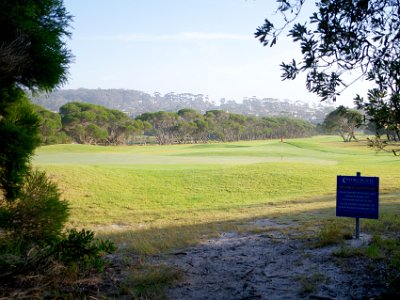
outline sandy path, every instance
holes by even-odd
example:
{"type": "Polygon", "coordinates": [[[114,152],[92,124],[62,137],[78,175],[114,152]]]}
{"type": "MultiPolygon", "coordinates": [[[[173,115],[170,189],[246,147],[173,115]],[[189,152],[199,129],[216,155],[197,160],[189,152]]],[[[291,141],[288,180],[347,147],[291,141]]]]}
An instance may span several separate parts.
{"type": "MultiPolygon", "coordinates": [[[[176,286],[168,290],[167,294],[170,299],[295,299],[368,299],[380,294],[384,291],[384,287],[375,281],[372,274],[365,272],[367,265],[359,260],[339,264],[332,254],[338,246],[312,249],[304,240],[291,237],[276,230],[266,234],[238,235],[234,233],[224,234],[218,238],[209,240],[197,246],[179,251],[159,258],[162,262],[182,270],[184,276],[182,281],[176,286]]],[[[280,226],[264,219],[260,224],[264,226],[280,226]]]]}

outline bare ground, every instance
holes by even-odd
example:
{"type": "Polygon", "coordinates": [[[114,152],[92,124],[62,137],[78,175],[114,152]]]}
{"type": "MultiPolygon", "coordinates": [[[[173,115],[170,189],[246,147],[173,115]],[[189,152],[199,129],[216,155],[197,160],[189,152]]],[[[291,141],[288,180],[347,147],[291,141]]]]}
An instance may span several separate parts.
{"type": "MultiPolygon", "coordinates": [[[[0,284],[0,299],[165,299],[178,300],[227,299],[231,300],[270,299],[317,299],[321,300],[338,299],[400,299],[399,288],[395,289],[395,295],[388,283],[388,275],[393,277],[389,267],[383,262],[371,261],[364,256],[350,255],[336,255],[343,247],[356,248],[367,245],[371,237],[363,234],[359,240],[347,240],[344,245],[336,245],[319,248],[313,247],[316,238],[306,238],[294,223],[283,225],[267,219],[252,222],[253,233],[240,234],[233,232],[221,234],[218,238],[208,239],[195,246],[170,253],[146,258],[141,258],[133,253],[116,253],[108,256],[109,263],[104,272],[75,279],[58,275],[53,279],[58,282],[56,289],[46,276],[42,278],[25,276],[12,282],[0,284]],[[150,293],[134,292],[132,288],[137,282],[131,277],[134,270],[146,265],[154,266],[159,273],[169,269],[176,270],[182,275],[173,286],[169,285],[164,294],[162,290],[156,289],[150,293]]],[[[399,274],[394,274],[394,278],[400,278],[399,274]]]]}
{"type": "MultiPolygon", "coordinates": [[[[290,233],[290,230],[281,230],[284,226],[276,224],[269,220],[259,220],[253,224],[273,230],[266,233],[241,235],[234,233],[224,233],[218,238],[207,240],[197,246],[160,256],[156,258],[157,263],[164,263],[182,271],[184,275],[182,280],[175,286],[167,290],[167,296],[171,299],[310,299],[383,299],[387,288],[377,269],[371,270],[369,261],[362,257],[339,258],[332,254],[339,250],[339,246],[332,246],[320,248],[310,247],[310,241],[290,233]]],[[[369,236],[362,236],[361,240],[351,240],[346,242],[348,247],[359,247],[368,242],[369,236]]]]}

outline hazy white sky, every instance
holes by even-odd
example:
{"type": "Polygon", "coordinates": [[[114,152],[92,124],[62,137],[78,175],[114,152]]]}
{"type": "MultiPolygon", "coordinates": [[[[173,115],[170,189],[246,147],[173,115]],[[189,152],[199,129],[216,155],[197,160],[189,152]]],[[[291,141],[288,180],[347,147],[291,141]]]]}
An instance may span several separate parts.
{"type": "MultiPolygon", "coordinates": [[[[74,17],[72,38],[67,42],[75,57],[75,62],[71,65],[69,82],[63,88],[120,88],[141,90],[148,93],[159,92],[163,94],[168,92],[202,94],[217,102],[222,98],[240,101],[245,97],[272,98],[318,102],[317,96],[307,92],[303,78],[293,81],[281,81],[280,63],[300,56],[299,47],[286,38],[281,38],[275,48],[264,47],[253,37],[257,27],[263,24],[265,18],[273,18],[277,2],[273,0],[103,0],[65,0],[65,6],[74,17]]],[[[347,90],[338,100],[338,104],[352,105],[352,99],[356,93],[364,94],[366,88],[364,84],[347,90]]],[[[305,7],[305,16],[309,15],[310,7],[305,7]]]]}

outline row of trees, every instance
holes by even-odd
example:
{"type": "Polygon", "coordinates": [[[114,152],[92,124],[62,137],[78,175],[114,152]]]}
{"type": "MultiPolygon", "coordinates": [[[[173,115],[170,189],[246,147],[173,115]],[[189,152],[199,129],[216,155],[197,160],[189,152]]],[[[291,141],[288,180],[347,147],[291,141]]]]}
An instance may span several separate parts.
{"type": "Polygon", "coordinates": [[[60,108],[60,117],[63,131],[76,142],[84,144],[94,144],[117,145],[124,144],[131,135],[138,134],[143,134],[143,130],[149,127],[148,124],[138,120],[134,120],[121,111],[108,109],[102,106],[85,103],[72,102],[65,105],[60,108]]]}
{"type": "Polygon", "coordinates": [[[197,111],[190,109],[181,109],[177,113],[169,112],[146,113],[141,115],[136,119],[150,124],[152,128],[145,132],[155,136],[159,144],[183,143],[204,143],[210,140],[226,142],[244,140],[267,139],[286,137],[305,137],[315,134],[315,126],[309,122],[297,119],[282,117],[265,117],[261,118],[231,113],[220,110],[215,110],[209,111],[202,115],[197,111]]]}
{"type": "Polygon", "coordinates": [[[132,136],[138,134],[143,134],[144,130],[150,127],[148,123],[133,119],[129,117],[121,111],[108,109],[102,106],[85,103],[72,102],[65,105],[60,108],[60,113],[55,113],[35,104],[35,109],[39,116],[40,124],[40,131],[43,144],[51,144],[75,142],[82,144],[122,145],[132,136]]]}
{"type": "Polygon", "coordinates": [[[231,113],[220,110],[207,111],[204,115],[193,109],[182,109],[177,112],[167,112],[163,111],[152,113],[144,113],[133,120],[121,111],[108,109],[104,107],[87,103],[71,102],[61,107],[59,114],[51,112],[36,105],[36,111],[40,114],[42,140],[44,144],[64,143],[72,141],[83,144],[119,145],[129,142],[136,136],[154,136],[159,144],[190,143],[205,143],[211,140],[224,142],[244,140],[267,139],[286,137],[306,137],[315,134],[315,126],[307,121],[284,117],[265,117],[261,118],[231,113]]]}
{"type": "Polygon", "coordinates": [[[39,128],[41,136],[41,142],[47,145],[51,144],[68,143],[74,142],[84,144],[119,145],[124,144],[132,137],[136,135],[143,135],[144,131],[152,126],[149,123],[138,120],[134,120],[121,111],[108,109],[104,107],[87,103],[72,102],[65,105],[60,108],[60,113],[54,113],[38,105],[34,105],[35,110],[38,115],[40,124],[39,128]]]}
{"type": "Polygon", "coordinates": [[[223,110],[239,114],[263,116],[282,116],[299,118],[310,121],[314,123],[319,123],[323,121],[325,115],[334,109],[334,106],[327,103],[319,103],[315,104],[299,101],[280,100],[271,98],[244,97],[240,103],[232,99],[221,98],[218,104],[210,100],[206,95],[185,93],[169,93],[162,95],[156,92],[152,95],[147,93],[135,90],[119,89],[88,89],[81,88],[77,89],[58,90],[49,94],[35,95],[31,98],[33,102],[46,108],[52,111],[59,111],[60,107],[69,102],[84,102],[103,106],[112,109],[117,109],[122,111],[133,117],[147,112],[168,111],[177,111],[189,107],[203,113],[212,110],[223,110]]]}
{"type": "MultiPolygon", "coordinates": [[[[193,109],[182,109],[177,112],[170,112],[162,111],[151,113],[145,113],[133,119],[123,112],[88,103],[71,102],[62,106],[59,113],[53,113],[37,105],[34,107],[40,118],[42,140],[43,144],[67,143],[72,141],[83,144],[118,145],[129,143],[133,140],[138,140],[137,136],[155,137],[158,144],[191,143],[205,143],[209,141],[218,141],[225,142],[245,140],[306,137],[317,133],[314,125],[304,120],[285,117],[257,117],[231,113],[221,110],[211,110],[203,114],[193,109]]],[[[361,111],[341,106],[326,115],[324,121],[318,127],[318,132],[326,134],[338,134],[346,142],[357,139],[354,132],[362,127],[372,132],[376,130],[394,140],[398,140],[399,129],[387,126],[380,120],[368,120],[367,124],[361,111]]],[[[146,142],[146,138],[140,142],[146,142]]]]}

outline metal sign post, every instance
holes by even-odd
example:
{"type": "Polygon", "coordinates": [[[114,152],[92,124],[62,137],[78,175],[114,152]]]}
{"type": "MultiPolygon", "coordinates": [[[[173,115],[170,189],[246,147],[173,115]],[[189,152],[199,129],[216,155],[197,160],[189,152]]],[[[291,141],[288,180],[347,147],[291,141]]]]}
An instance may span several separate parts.
{"type": "MultiPolygon", "coordinates": [[[[356,217],[355,220],[356,221],[355,226],[355,235],[356,239],[359,239],[360,235],[360,218],[356,217]]],[[[361,172],[357,172],[356,175],[358,177],[362,176],[361,175],[361,172]]]]}
{"type": "Polygon", "coordinates": [[[356,218],[355,221],[356,219],[355,231],[355,235],[356,239],[359,239],[360,235],[360,218],[356,218]]]}
{"type": "Polygon", "coordinates": [[[361,172],[357,172],[357,176],[337,176],[337,191],[336,216],[351,217],[355,218],[355,235],[356,239],[359,239],[360,233],[360,218],[379,219],[379,177],[367,177],[361,176],[361,172]]]}

